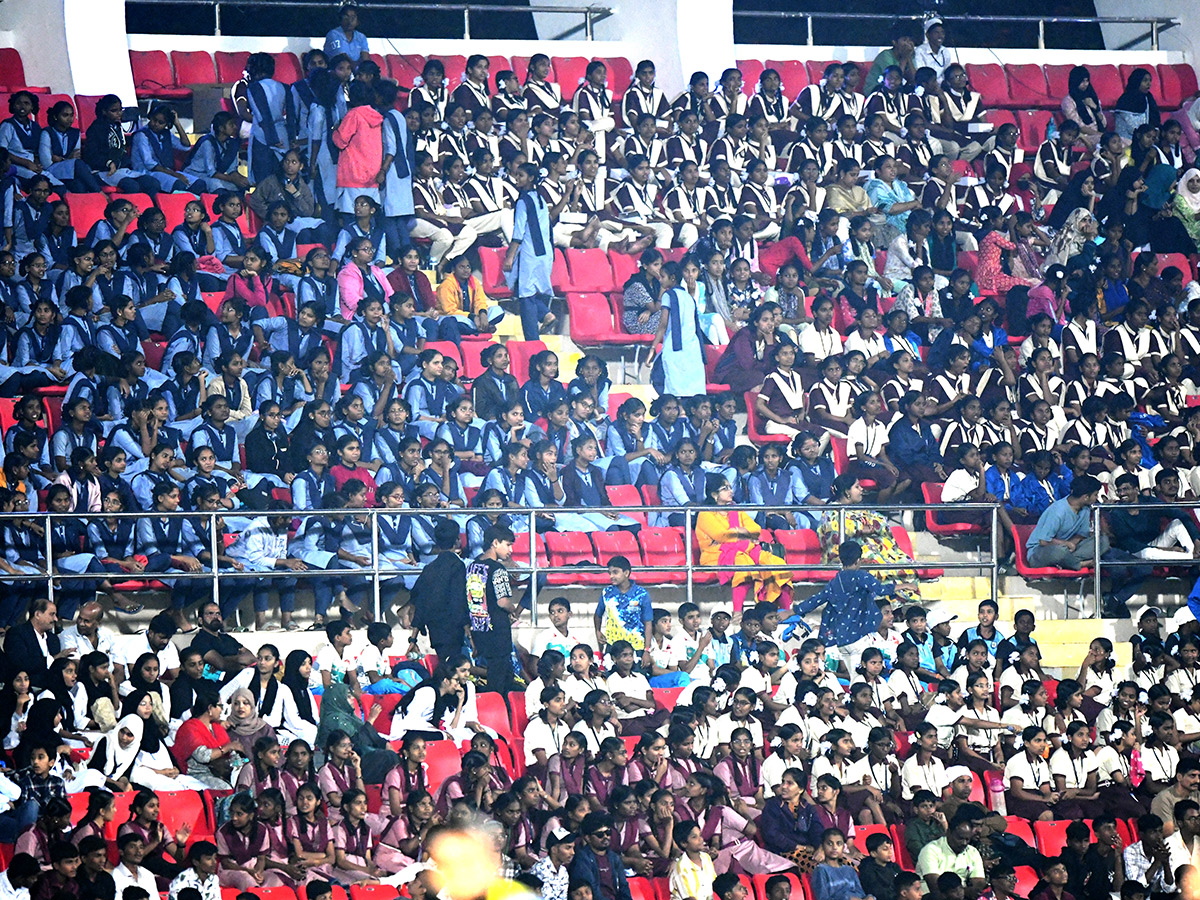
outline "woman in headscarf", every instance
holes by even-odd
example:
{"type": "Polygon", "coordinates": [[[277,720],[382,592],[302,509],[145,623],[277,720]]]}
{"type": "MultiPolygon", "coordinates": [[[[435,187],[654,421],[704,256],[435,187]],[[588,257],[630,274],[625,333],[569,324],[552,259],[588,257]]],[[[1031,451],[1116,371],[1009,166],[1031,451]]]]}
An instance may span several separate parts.
{"type": "Polygon", "coordinates": [[[30,708],[20,740],[13,754],[14,761],[16,768],[23,768],[29,765],[29,756],[32,747],[37,746],[57,748],[59,756],[64,758],[70,750],[59,730],[62,714],[61,704],[56,697],[44,697],[35,701],[30,708]]]}
{"type": "Polygon", "coordinates": [[[1094,176],[1090,170],[1083,170],[1074,174],[1046,220],[1046,226],[1057,231],[1063,228],[1069,215],[1077,209],[1093,210],[1096,200],[1094,176]]]}
{"type": "Polygon", "coordinates": [[[200,790],[213,786],[185,774],[186,770],[179,765],[163,741],[165,732],[155,720],[153,696],[144,690],[135,690],[125,698],[122,708],[122,720],[129,715],[136,715],[142,722],[143,727],[132,776],[133,782],[157,791],[200,790]]]}
{"type": "MultiPolygon", "coordinates": [[[[319,746],[326,746],[331,736],[339,732],[350,737],[353,749],[360,757],[360,770],[366,783],[381,783],[388,773],[396,764],[398,757],[396,753],[386,748],[386,741],[373,726],[367,725],[354,711],[351,705],[348,686],[344,684],[331,684],[322,695],[318,730],[316,738],[319,746]]],[[[323,790],[328,790],[328,781],[319,781],[323,790]]],[[[320,773],[326,771],[326,766],[317,773],[320,780],[320,773]]]]}
{"type": "Polygon", "coordinates": [[[87,730],[90,720],[87,711],[87,694],[78,681],[78,661],[67,658],[59,658],[51,665],[46,679],[46,690],[39,694],[38,699],[52,697],[59,701],[63,715],[61,732],[74,746],[87,746],[91,744],[82,733],[87,730]]]}
{"type": "Polygon", "coordinates": [[[1124,91],[1116,102],[1114,110],[1114,129],[1128,145],[1132,140],[1134,131],[1139,125],[1148,124],[1158,127],[1162,122],[1158,105],[1150,91],[1153,81],[1151,73],[1146,68],[1138,67],[1131,72],[1124,91]]]}
{"type": "Polygon", "coordinates": [[[1195,248],[1190,253],[1200,249],[1200,169],[1190,167],[1179,179],[1173,205],[1175,216],[1181,223],[1191,239],[1195,248]]]}
{"type": "Polygon", "coordinates": [[[1080,138],[1090,150],[1094,149],[1107,124],[1099,99],[1091,83],[1089,70],[1081,65],[1071,69],[1068,79],[1068,95],[1062,99],[1061,107],[1064,118],[1075,121],[1080,127],[1080,138]]]}
{"type": "Polygon", "coordinates": [[[143,691],[150,695],[155,705],[154,717],[165,736],[170,720],[171,702],[169,692],[159,679],[160,663],[156,654],[148,652],[139,656],[129,674],[129,683],[136,690],[143,691]]]}
{"type": "Polygon", "coordinates": [[[240,688],[231,694],[230,703],[231,713],[225,727],[233,743],[246,757],[253,759],[254,745],[259,738],[275,736],[274,729],[260,716],[252,694],[246,688],[240,688]]]}
{"type": "Polygon", "coordinates": [[[303,740],[311,746],[316,746],[318,730],[318,707],[309,685],[313,657],[305,651],[297,649],[290,652],[286,658],[282,680],[284,703],[284,708],[281,731],[303,740]]]}
{"type": "Polygon", "coordinates": [[[1123,170],[1114,190],[1105,195],[1099,206],[1105,211],[1100,220],[1106,221],[1113,216],[1119,217],[1124,225],[1126,239],[1136,248],[1148,244],[1154,253],[1195,253],[1195,244],[1181,221],[1173,217],[1170,197],[1175,177],[1175,170],[1169,165],[1159,164],[1152,167],[1143,179],[1133,167],[1123,170]]]}
{"type": "Polygon", "coordinates": [[[1081,254],[1089,252],[1094,256],[1095,246],[1092,240],[1098,232],[1098,226],[1096,218],[1090,210],[1081,207],[1071,212],[1053,240],[1051,251],[1047,258],[1047,263],[1063,265],[1071,272],[1072,266],[1068,265],[1068,261],[1081,254]]]}
{"type": "Polygon", "coordinates": [[[121,718],[114,730],[103,737],[95,747],[89,760],[89,768],[103,774],[106,789],[123,792],[130,790],[135,762],[140,751],[144,727],[141,718],[134,713],[121,718]]]}
{"type": "Polygon", "coordinates": [[[222,709],[218,696],[211,692],[200,695],[192,708],[190,718],[181,725],[175,739],[174,749],[181,762],[180,767],[185,774],[181,776],[202,785],[201,789],[208,788],[230,790],[231,759],[237,748],[219,721],[222,709]]]}

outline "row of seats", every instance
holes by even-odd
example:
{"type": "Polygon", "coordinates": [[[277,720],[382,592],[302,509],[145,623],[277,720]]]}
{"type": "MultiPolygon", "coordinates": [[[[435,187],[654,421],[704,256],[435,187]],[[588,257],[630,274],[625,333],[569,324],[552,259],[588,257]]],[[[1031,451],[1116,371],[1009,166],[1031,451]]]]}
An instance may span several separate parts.
{"type": "MultiPolygon", "coordinates": [[[[1033,64],[967,63],[965,67],[973,90],[980,92],[987,107],[1057,109],[1068,92],[1068,77],[1073,65],[1042,65],[1033,64]]],[[[764,68],[774,68],[779,72],[787,95],[791,98],[807,85],[820,83],[826,66],[838,60],[739,60],[737,64],[748,90],[752,89],[764,68]]],[[[1187,63],[1149,63],[1141,66],[1151,73],[1153,81],[1152,92],[1164,110],[1175,110],[1200,91],[1195,70],[1187,63]]],[[[1138,65],[1088,64],[1096,93],[1106,105],[1113,103],[1122,92],[1130,74],[1138,65]]],[[[871,62],[859,62],[864,81],[871,66],[871,62]]]]}
{"type": "MultiPolygon", "coordinates": [[[[192,94],[188,86],[195,84],[232,83],[241,79],[250,52],[171,51],[169,55],[163,50],[129,50],[136,92],[139,96],[166,100],[187,99],[192,94]]],[[[369,54],[383,73],[404,87],[411,88],[430,57],[418,54],[369,54]]],[[[591,60],[585,57],[552,57],[550,79],[562,85],[565,100],[572,97],[591,60]]],[[[609,84],[618,99],[634,77],[631,63],[625,58],[595,57],[607,63],[609,84]]],[[[275,79],[285,84],[291,84],[303,77],[300,59],[294,52],[272,53],[276,63],[275,79]]],[[[499,70],[513,70],[524,83],[530,57],[488,55],[492,79],[499,70]]],[[[436,56],[445,66],[448,87],[453,90],[463,79],[466,63],[465,55],[436,56]]],[[[0,59],[0,78],[4,77],[4,61],[0,59]]]]}
{"type": "MultiPolygon", "coordinates": [[[[75,193],[66,191],[62,195],[71,211],[71,224],[80,240],[86,236],[94,224],[104,218],[107,205],[115,200],[124,199],[132,203],[142,213],[156,205],[164,214],[168,234],[183,223],[186,207],[189,202],[199,199],[209,213],[210,218],[215,218],[212,211],[217,195],[212,193],[195,194],[187,192],[170,193],[161,191],[153,198],[143,193],[124,194],[119,192],[75,193]]],[[[262,222],[246,203],[238,222],[243,235],[249,239],[254,239],[262,228],[262,222]]],[[[128,227],[128,233],[135,233],[138,225],[135,219],[128,227]]]]}

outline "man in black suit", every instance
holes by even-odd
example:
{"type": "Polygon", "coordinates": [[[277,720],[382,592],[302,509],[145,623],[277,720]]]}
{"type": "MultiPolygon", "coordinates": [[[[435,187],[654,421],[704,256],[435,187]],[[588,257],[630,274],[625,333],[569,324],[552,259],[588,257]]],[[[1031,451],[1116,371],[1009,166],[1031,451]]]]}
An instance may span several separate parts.
{"type": "Polygon", "coordinates": [[[27,621],[9,630],[4,641],[4,668],[7,680],[20,671],[28,672],[32,687],[39,689],[47,687],[48,666],[59,656],[69,655],[70,651],[62,651],[58,637],[54,630],[57,618],[56,604],[45,597],[40,597],[30,602],[27,621]]]}

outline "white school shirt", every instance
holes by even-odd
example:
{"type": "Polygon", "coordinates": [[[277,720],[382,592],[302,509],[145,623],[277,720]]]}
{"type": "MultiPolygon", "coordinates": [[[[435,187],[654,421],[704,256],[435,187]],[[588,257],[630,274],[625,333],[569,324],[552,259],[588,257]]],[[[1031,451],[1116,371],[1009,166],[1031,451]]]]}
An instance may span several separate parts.
{"type": "Polygon", "coordinates": [[[849,427],[847,434],[847,447],[849,455],[852,459],[858,457],[857,450],[857,444],[863,444],[865,456],[872,457],[877,455],[889,442],[887,427],[881,422],[877,420],[869,426],[864,418],[860,417],[854,420],[849,427]]]}
{"type": "Polygon", "coordinates": [[[920,694],[923,693],[923,685],[915,675],[906,673],[898,669],[894,669],[888,677],[887,682],[897,700],[902,697],[907,697],[909,704],[915,704],[919,703],[920,694]]]}
{"type": "Polygon", "coordinates": [[[1044,759],[1038,758],[1031,760],[1026,752],[1022,751],[1010,758],[1005,766],[1003,780],[1005,789],[1011,789],[1011,779],[1015,777],[1021,779],[1024,790],[1035,793],[1039,791],[1042,785],[1051,783],[1051,777],[1050,766],[1044,759]]]}
{"type": "Polygon", "coordinates": [[[562,653],[564,657],[569,660],[571,651],[576,645],[588,643],[588,639],[572,634],[569,628],[565,634],[552,625],[535,636],[531,652],[533,656],[540,657],[549,649],[555,649],[562,653]]]}
{"type": "Polygon", "coordinates": [[[543,750],[548,758],[560,752],[563,739],[570,733],[570,728],[560,719],[553,728],[539,716],[530,721],[526,727],[524,738],[525,758],[525,765],[529,766],[537,763],[535,751],[539,749],[543,750]]]}
{"type": "Polygon", "coordinates": [[[918,790],[929,790],[940,798],[943,790],[950,784],[943,763],[937,757],[932,757],[929,764],[922,766],[917,762],[917,754],[913,753],[905,762],[901,770],[902,798],[911,801],[918,790]]]}
{"type": "Polygon", "coordinates": [[[927,712],[925,720],[928,724],[934,725],[937,730],[937,741],[939,748],[946,749],[952,745],[956,726],[965,714],[965,707],[953,711],[944,703],[935,703],[927,712]]]}
{"type": "Polygon", "coordinates": [[[1170,784],[1174,781],[1175,773],[1179,760],[1179,752],[1173,747],[1164,747],[1151,748],[1143,746],[1141,753],[1142,762],[1146,777],[1161,782],[1170,784]]]}
{"type": "Polygon", "coordinates": [[[761,723],[752,718],[745,722],[734,722],[731,713],[725,713],[717,718],[713,725],[713,739],[715,744],[731,743],[733,731],[739,728],[745,728],[751,732],[753,743],[756,748],[763,746],[763,732],[761,723]]]}
{"type": "Polygon", "coordinates": [[[942,502],[949,503],[964,500],[970,493],[978,488],[980,483],[978,475],[963,468],[956,468],[948,476],[944,484],[942,494],[942,502]]]}
{"type": "Polygon", "coordinates": [[[1131,766],[1124,756],[1111,746],[1104,746],[1095,751],[1098,777],[1097,782],[1098,787],[1104,787],[1113,783],[1113,773],[1120,771],[1128,781],[1131,766]]]}
{"type": "Polygon", "coordinates": [[[1088,749],[1081,759],[1071,759],[1065,747],[1061,747],[1051,755],[1049,763],[1052,776],[1062,776],[1066,779],[1065,784],[1066,789],[1080,789],[1085,786],[1089,773],[1099,770],[1099,765],[1095,753],[1088,749]]]}
{"type": "MultiPolygon", "coordinates": [[[[631,699],[645,699],[646,695],[650,690],[649,683],[645,677],[635,672],[631,671],[630,675],[623,677],[615,670],[607,677],[609,695],[622,694],[631,699]]],[[[642,708],[626,711],[614,704],[617,717],[623,720],[644,717],[650,714],[650,710],[642,708]]]]}

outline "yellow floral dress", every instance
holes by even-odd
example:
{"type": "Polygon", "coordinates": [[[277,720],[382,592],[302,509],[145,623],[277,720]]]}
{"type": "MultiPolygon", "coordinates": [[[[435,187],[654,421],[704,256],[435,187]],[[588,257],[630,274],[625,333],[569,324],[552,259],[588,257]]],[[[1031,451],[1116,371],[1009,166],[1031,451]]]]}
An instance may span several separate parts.
{"type": "MultiPolygon", "coordinates": [[[[822,550],[822,561],[826,564],[836,564],[838,560],[837,548],[843,540],[852,539],[860,543],[862,547],[861,563],[869,565],[895,564],[902,567],[892,570],[872,570],[872,574],[882,582],[917,581],[917,571],[909,567],[914,561],[900,546],[883,516],[867,510],[846,510],[841,513],[845,526],[845,536],[840,533],[839,513],[837,504],[828,506],[817,531],[822,550]]],[[[912,591],[914,600],[920,594],[912,591]]]]}

